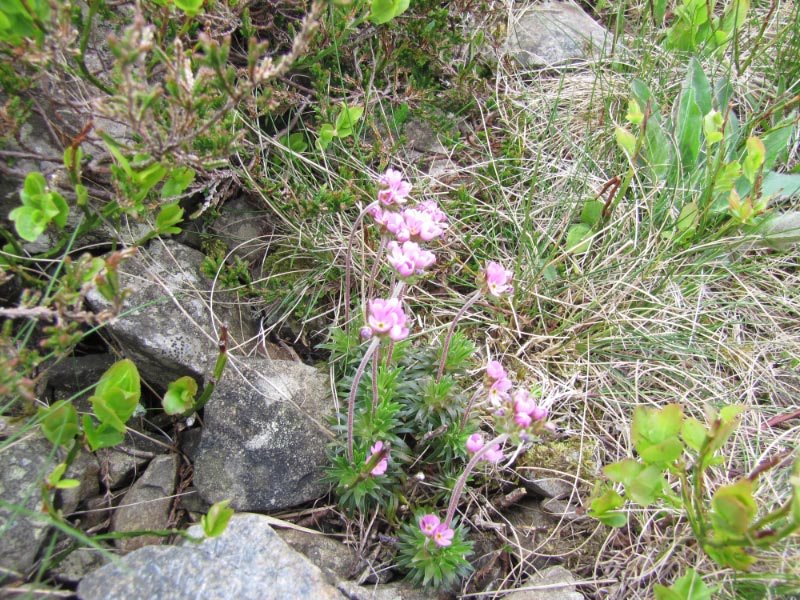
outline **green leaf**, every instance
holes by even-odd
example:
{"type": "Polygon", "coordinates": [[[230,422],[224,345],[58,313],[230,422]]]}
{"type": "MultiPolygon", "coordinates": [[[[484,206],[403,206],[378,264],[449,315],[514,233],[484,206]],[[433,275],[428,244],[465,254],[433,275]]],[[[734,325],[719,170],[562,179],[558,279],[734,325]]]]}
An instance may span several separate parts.
{"type": "Polygon", "coordinates": [[[185,13],[188,16],[193,17],[199,12],[203,5],[204,0],[174,0],[175,6],[185,13]]]}
{"type": "Polygon", "coordinates": [[[83,427],[84,433],[92,451],[97,451],[98,449],[116,446],[124,441],[124,435],[109,425],[105,424],[101,424],[97,428],[89,415],[84,415],[83,420],[83,427]]]}
{"type": "Polygon", "coordinates": [[[706,437],[707,433],[705,426],[700,421],[693,417],[687,417],[684,421],[681,428],[681,436],[685,444],[690,448],[696,452],[699,452],[706,437]]]}
{"type": "Polygon", "coordinates": [[[119,146],[111,136],[102,131],[98,131],[98,135],[103,139],[109,151],[113,156],[117,163],[130,178],[133,179],[134,173],[128,160],[121,152],[119,146]]]}
{"type": "Polygon", "coordinates": [[[615,138],[621,149],[625,152],[629,159],[633,157],[635,152],[637,140],[636,136],[626,129],[621,127],[615,127],[615,138]]]}
{"type": "Polygon", "coordinates": [[[721,548],[716,548],[709,546],[704,546],[705,551],[714,561],[723,566],[745,571],[754,563],[756,559],[748,554],[745,550],[740,547],[732,546],[721,548]]]}
{"type": "Polygon", "coordinates": [[[771,171],[765,174],[762,181],[761,190],[762,195],[767,196],[771,196],[792,197],[800,195],[800,175],[796,174],[784,174],[771,171]]]}
{"type": "Polygon", "coordinates": [[[185,413],[192,409],[198,389],[196,381],[191,376],[183,376],[169,384],[167,391],[164,396],[162,403],[165,412],[169,415],[175,415],[185,413]]]}
{"type": "Polygon", "coordinates": [[[44,194],[47,189],[47,183],[42,173],[38,172],[30,172],[26,177],[24,181],[22,193],[20,195],[24,205],[28,205],[28,200],[44,194]]]}
{"type": "Polygon", "coordinates": [[[644,119],[644,115],[636,99],[632,98],[629,100],[627,112],[625,117],[628,122],[635,125],[640,125],[644,119]]]}
{"type": "Polygon", "coordinates": [[[692,233],[696,228],[698,217],[698,209],[695,202],[690,202],[683,206],[676,223],[676,226],[679,232],[684,233],[692,233]]]}
{"type": "Polygon", "coordinates": [[[138,403],[141,394],[140,383],[140,377],[137,369],[135,363],[129,359],[123,359],[115,363],[104,372],[97,385],[95,391],[95,395],[100,396],[105,396],[107,392],[115,388],[119,388],[130,395],[138,403]]]}
{"type": "Polygon", "coordinates": [[[588,514],[602,523],[609,526],[617,528],[622,527],[627,523],[627,515],[623,512],[616,510],[624,505],[625,500],[621,495],[611,488],[606,488],[602,494],[597,494],[597,490],[595,490],[594,498],[591,500],[588,514]]]}
{"type": "Polygon", "coordinates": [[[410,4],[410,0],[394,0],[394,17],[400,16],[402,14],[409,8],[410,4]]]}
{"type": "Polygon", "coordinates": [[[72,489],[80,486],[80,481],[75,479],[64,479],[59,481],[54,485],[58,489],[72,489]]]}
{"type": "Polygon", "coordinates": [[[696,167],[701,145],[703,114],[695,98],[694,88],[684,89],[680,97],[676,119],[676,136],[681,159],[681,164],[684,172],[691,172],[696,167]]]}
{"type": "Polygon", "coordinates": [[[644,469],[646,467],[634,459],[624,459],[624,460],[606,465],[603,469],[604,474],[612,481],[623,484],[627,488],[644,469]]]}
{"type": "Polygon", "coordinates": [[[317,143],[320,148],[324,150],[329,145],[333,138],[337,136],[337,132],[335,128],[330,123],[326,123],[321,125],[318,136],[317,143]]]}
{"type": "Polygon", "coordinates": [[[582,210],[580,218],[581,222],[592,227],[601,221],[603,210],[605,206],[604,202],[594,199],[596,200],[590,200],[585,203],[582,210]]]}
{"type": "Polygon", "coordinates": [[[677,437],[683,420],[683,415],[680,405],[672,404],[660,409],[639,406],[634,411],[631,430],[632,438],[635,448],[646,462],[656,465],[664,465],[674,462],[680,455],[682,451],[682,444],[677,437]]]}
{"type": "Polygon", "coordinates": [[[387,23],[393,19],[395,15],[395,6],[393,0],[371,0],[370,9],[370,21],[378,25],[387,23]]]}
{"type": "Polygon", "coordinates": [[[211,506],[207,514],[201,518],[201,522],[204,532],[207,537],[215,537],[221,535],[224,531],[230,519],[234,513],[234,510],[228,507],[231,500],[227,499],[216,503],[211,506]]]}
{"type": "Polygon", "coordinates": [[[704,583],[701,578],[692,568],[687,570],[686,574],[676,580],[669,589],[661,585],[656,585],[654,588],[656,600],[712,600],[711,591],[704,583]]]}
{"type": "Polygon", "coordinates": [[[761,234],[763,243],[776,250],[789,250],[795,243],[800,242],[800,211],[790,211],[785,213],[772,215],[763,222],[759,228],[761,234]]]}
{"type": "Polygon", "coordinates": [[[135,197],[141,199],[145,198],[151,189],[161,181],[166,175],[167,171],[165,167],[159,163],[155,163],[135,173],[133,179],[138,188],[135,197]]]}
{"type": "Polygon", "coordinates": [[[690,86],[693,91],[693,98],[699,108],[702,115],[710,113],[712,109],[712,102],[713,94],[711,85],[705,74],[699,61],[694,56],[690,62],[685,86],[690,86]]]}
{"type": "Polygon", "coordinates": [[[292,151],[297,153],[301,153],[306,151],[308,147],[304,133],[296,132],[282,137],[281,142],[292,151]]]}
{"type": "Polygon", "coordinates": [[[713,496],[711,502],[712,509],[710,517],[712,525],[716,533],[723,539],[727,537],[738,537],[746,533],[758,511],[756,503],[753,497],[753,482],[748,479],[741,479],[735,483],[720,487],[713,496]]]}
{"type": "MultiPolygon", "coordinates": [[[[736,182],[741,175],[741,166],[738,162],[734,161],[722,166],[718,172],[714,180],[714,186],[713,191],[714,195],[727,194],[732,190],[736,182]]],[[[726,204],[727,207],[727,199],[726,204]]]]}
{"type": "Polygon", "coordinates": [[[765,155],[763,169],[766,171],[772,168],[780,157],[788,150],[790,141],[795,130],[795,124],[797,120],[796,114],[773,128],[763,136],[763,142],[765,149],[765,155]]]}
{"type": "Polygon", "coordinates": [[[756,176],[764,163],[766,153],[766,149],[763,142],[757,137],[752,136],[747,139],[746,146],[746,154],[742,164],[743,174],[752,185],[756,176]]]}
{"type": "Polygon", "coordinates": [[[184,209],[176,202],[162,206],[156,219],[156,225],[157,229],[160,234],[175,234],[180,233],[181,228],[174,226],[183,220],[184,209]]]}
{"type": "Polygon", "coordinates": [[[344,105],[336,120],[335,127],[338,137],[343,138],[352,135],[353,131],[355,125],[362,115],[365,110],[361,107],[358,106],[349,108],[344,105]]]}
{"type": "Polygon", "coordinates": [[[642,470],[626,489],[627,494],[631,500],[645,507],[655,502],[661,495],[666,485],[666,481],[661,471],[657,466],[651,465],[642,470]]]}
{"type": "Polygon", "coordinates": [[[587,252],[591,244],[591,240],[586,238],[591,238],[592,228],[584,223],[571,225],[567,232],[566,251],[573,254],[580,255],[587,252]]]}
{"type": "Polygon", "coordinates": [[[47,477],[47,483],[54,486],[59,481],[60,481],[66,471],[67,467],[67,463],[59,463],[47,477]]]}
{"type": "Polygon", "coordinates": [[[180,195],[194,180],[195,176],[195,172],[192,168],[186,167],[180,167],[173,170],[169,177],[164,183],[161,190],[161,197],[165,199],[180,195]]]}
{"type": "Polygon", "coordinates": [[[791,513],[793,522],[800,527],[800,453],[794,463],[791,477],[789,481],[792,488],[791,513]]]}
{"type": "Polygon", "coordinates": [[[108,390],[104,396],[98,396],[94,395],[89,398],[92,405],[93,411],[103,425],[107,425],[121,433],[125,433],[126,429],[125,422],[120,416],[112,405],[109,399],[114,398],[118,401],[124,397],[124,392],[118,388],[111,389],[113,390],[108,390]]]}
{"type": "Polygon", "coordinates": [[[674,159],[674,148],[672,140],[666,135],[662,126],[658,118],[652,116],[648,121],[644,134],[643,146],[645,151],[645,157],[656,178],[662,180],[666,179],[673,165],[674,159]]]}
{"type": "Polygon", "coordinates": [[[41,210],[28,206],[21,206],[12,210],[9,214],[8,218],[14,223],[16,231],[20,238],[27,241],[32,242],[36,241],[46,228],[47,220],[41,210]]]}
{"type": "Polygon", "coordinates": [[[707,146],[712,146],[722,140],[724,136],[722,129],[724,123],[722,115],[719,111],[713,110],[703,118],[703,131],[706,141],[707,146]]]}
{"type": "Polygon", "coordinates": [[[77,411],[71,403],[65,400],[53,404],[48,408],[39,408],[38,413],[43,434],[54,446],[67,445],[79,432],[77,411]]]}

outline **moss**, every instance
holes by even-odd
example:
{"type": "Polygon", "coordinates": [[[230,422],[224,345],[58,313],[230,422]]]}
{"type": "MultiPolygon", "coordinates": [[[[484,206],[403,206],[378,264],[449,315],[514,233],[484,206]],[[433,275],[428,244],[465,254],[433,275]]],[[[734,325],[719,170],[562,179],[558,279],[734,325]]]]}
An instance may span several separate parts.
{"type": "Polygon", "coordinates": [[[586,438],[582,439],[576,437],[563,440],[546,441],[535,445],[519,458],[517,468],[528,469],[543,469],[571,474],[577,474],[581,479],[593,480],[597,477],[599,469],[595,455],[597,444],[596,440],[586,438]]]}

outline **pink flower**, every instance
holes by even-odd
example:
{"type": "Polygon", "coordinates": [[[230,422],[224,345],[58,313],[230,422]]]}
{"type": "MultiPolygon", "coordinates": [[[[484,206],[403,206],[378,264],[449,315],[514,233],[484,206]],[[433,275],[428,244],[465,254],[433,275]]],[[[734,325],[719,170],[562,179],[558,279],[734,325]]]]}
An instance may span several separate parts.
{"type": "Polygon", "coordinates": [[[379,184],[381,188],[378,194],[378,199],[384,206],[400,205],[405,203],[411,190],[411,184],[403,179],[402,172],[389,168],[379,179],[379,184]]]}
{"type": "Polygon", "coordinates": [[[499,380],[507,378],[507,374],[505,370],[500,362],[495,360],[491,360],[488,364],[486,368],[486,372],[488,377],[492,380],[499,380]]]}
{"type": "Polygon", "coordinates": [[[483,459],[491,463],[496,464],[504,459],[504,455],[500,448],[500,444],[495,444],[483,455],[483,459]]]}
{"type": "Polygon", "coordinates": [[[420,518],[419,523],[420,530],[427,536],[432,536],[440,524],[440,519],[436,515],[432,514],[427,514],[420,518]]]}
{"type": "Polygon", "coordinates": [[[427,200],[417,204],[417,210],[421,211],[427,214],[435,224],[443,224],[447,222],[447,216],[440,208],[438,204],[435,200],[427,200]]]}
{"type": "Polygon", "coordinates": [[[486,285],[489,292],[492,296],[499,297],[503,294],[513,292],[513,287],[509,284],[512,276],[512,272],[506,269],[498,263],[493,261],[489,261],[486,266],[484,273],[486,285]]]}
{"type": "Polygon", "coordinates": [[[507,391],[511,389],[512,385],[511,380],[507,379],[499,379],[492,384],[488,392],[489,399],[493,406],[497,406],[502,402],[508,399],[509,395],[507,391]]]}
{"type": "Polygon", "coordinates": [[[368,306],[369,314],[367,320],[368,325],[375,335],[388,335],[393,341],[399,341],[406,338],[410,332],[406,324],[407,318],[399,300],[395,298],[391,298],[387,300],[379,299],[373,299],[369,301],[368,306]]]}
{"type": "Polygon", "coordinates": [[[542,421],[546,419],[548,415],[548,409],[538,406],[536,406],[531,412],[530,414],[533,420],[538,421],[542,421]]]}
{"type": "Polygon", "coordinates": [[[416,209],[407,209],[402,212],[405,224],[411,238],[427,242],[439,237],[444,231],[443,227],[434,221],[429,213],[416,209]]]}
{"type": "Polygon", "coordinates": [[[513,395],[514,409],[516,413],[521,413],[530,414],[536,407],[536,403],[530,396],[528,391],[520,389],[520,390],[515,391],[513,395]]]}
{"type": "Polygon", "coordinates": [[[385,211],[383,216],[385,221],[383,225],[389,233],[392,233],[399,242],[404,242],[409,240],[411,236],[403,216],[401,213],[385,211]]]}
{"type": "Polygon", "coordinates": [[[442,547],[451,546],[454,533],[453,529],[449,528],[443,523],[436,527],[432,535],[432,537],[437,546],[442,547]]]}
{"type": "Polygon", "coordinates": [[[531,425],[532,419],[530,415],[526,413],[522,412],[516,412],[514,418],[514,422],[520,427],[524,429],[531,425]]]}
{"type": "Polygon", "coordinates": [[[360,329],[360,337],[365,340],[369,339],[372,337],[373,333],[372,329],[367,326],[365,326],[360,329]]]}
{"type": "Polygon", "coordinates": [[[466,442],[466,448],[468,452],[472,453],[476,453],[482,448],[484,444],[484,438],[480,433],[476,433],[469,436],[466,442]]]}
{"type": "MultiPolygon", "coordinates": [[[[388,450],[386,455],[377,463],[370,473],[375,476],[379,476],[385,474],[388,466],[388,450]]],[[[365,464],[370,462],[371,459],[377,454],[383,450],[384,445],[382,441],[377,441],[370,449],[370,453],[366,459],[365,464]]]]}
{"type": "Polygon", "coordinates": [[[408,241],[404,242],[402,246],[395,241],[391,241],[388,246],[390,253],[388,257],[388,261],[395,269],[401,277],[408,277],[415,273],[422,274],[426,268],[435,262],[435,257],[432,252],[421,249],[417,243],[408,241]]]}

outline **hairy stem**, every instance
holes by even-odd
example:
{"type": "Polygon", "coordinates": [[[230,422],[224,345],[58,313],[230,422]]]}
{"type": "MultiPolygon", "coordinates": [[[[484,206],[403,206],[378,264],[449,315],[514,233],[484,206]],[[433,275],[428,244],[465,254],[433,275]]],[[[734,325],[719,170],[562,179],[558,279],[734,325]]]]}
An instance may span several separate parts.
{"type": "Polygon", "coordinates": [[[485,444],[478,452],[476,452],[466,466],[462,474],[459,478],[454,487],[450,500],[444,522],[445,526],[449,528],[453,518],[468,477],[476,465],[489,450],[495,445],[501,444],[509,438],[509,434],[501,434],[485,444]]]}
{"type": "Polygon", "coordinates": [[[345,272],[344,295],[344,319],[343,326],[346,328],[350,320],[350,295],[352,271],[352,253],[355,236],[364,217],[368,212],[378,202],[373,202],[360,212],[354,223],[348,240],[348,244],[345,257],[345,272]]]}
{"type": "Polygon", "coordinates": [[[456,315],[451,323],[444,341],[440,362],[436,378],[436,384],[440,381],[443,375],[451,341],[455,331],[457,324],[466,312],[481,296],[481,290],[476,290],[466,301],[456,315]]]}
{"type": "Polygon", "coordinates": [[[355,374],[348,400],[348,408],[347,437],[348,435],[347,456],[348,460],[352,462],[353,458],[353,431],[354,423],[355,401],[359,384],[362,377],[365,371],[367,363],[375,352],[381,342],[379,337],[373,338],[362,359],[355,374]]]}

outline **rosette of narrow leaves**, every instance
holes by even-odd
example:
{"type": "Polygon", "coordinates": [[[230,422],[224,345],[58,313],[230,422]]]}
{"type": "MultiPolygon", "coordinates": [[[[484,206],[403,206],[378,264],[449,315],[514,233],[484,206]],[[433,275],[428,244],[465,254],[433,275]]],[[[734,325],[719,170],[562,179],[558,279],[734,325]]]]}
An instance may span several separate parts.
{"type": "Polygon", "coordinates": [[[380,453],[373,456],[368,460],[368,446],[359,448],[354,448],[353,461],[349,461],[345,455],[336,456],[332,458],[332,464],[327,470],[325,478],[335,486],[335,492],[339,500],[339,505],[347,512],[351,514],[358,512],[364,513],[379,505],[384,509],[396,505],[391,489],[394,479],[390,476],[391,466],[386,474],[376,476],[371,473],[382,457],[380,453]]]}
{"type": "Polygon", "coordinates": [[[441,588],[448,588],[456,584],[471,572],[472,566],[467,559],[472,553],[473,544],[465,539],[465,530],[460,526],[453,522],[453,536],[449,546],[439,546],[429,537],[422,532],[416,523],[404,523],[399,534],[397,564],[400,568],[407,571],[406,579],[419,586],[441,588]]]}

